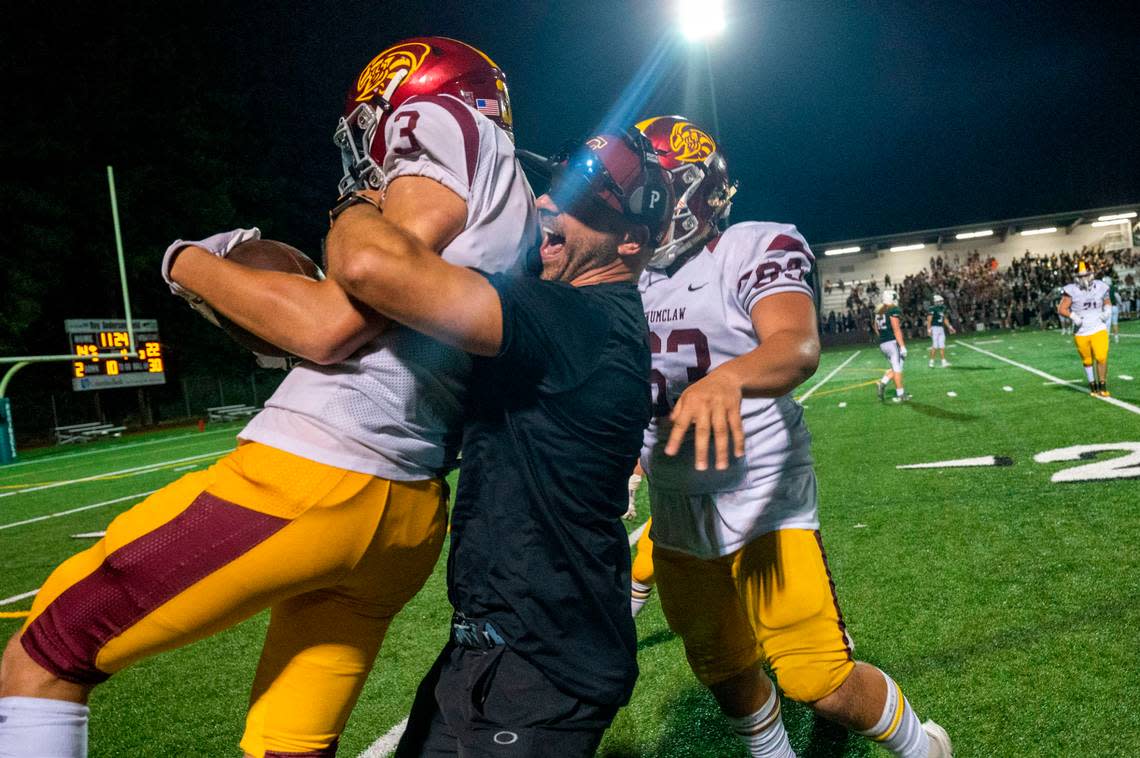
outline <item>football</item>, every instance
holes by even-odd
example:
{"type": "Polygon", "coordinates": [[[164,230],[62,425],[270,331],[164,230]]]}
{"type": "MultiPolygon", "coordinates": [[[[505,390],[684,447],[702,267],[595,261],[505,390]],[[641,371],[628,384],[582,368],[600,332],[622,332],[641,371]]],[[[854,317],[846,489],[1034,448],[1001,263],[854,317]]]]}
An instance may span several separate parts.
{"type": "MultiPolygon", "coordinates": [[[[226,257],[227,260],[252,268],[297,274],[313,279],[322,279],[323,275],[319,267],[306,255],[290,245],[275,240],[259,239],[246,241],[234,247],[226,257]]],[[[260,338],[217,313],[217,317],[220,325],[232,339],[253,352],[276,357],[289,357],[290,353],[260,338]]]]}

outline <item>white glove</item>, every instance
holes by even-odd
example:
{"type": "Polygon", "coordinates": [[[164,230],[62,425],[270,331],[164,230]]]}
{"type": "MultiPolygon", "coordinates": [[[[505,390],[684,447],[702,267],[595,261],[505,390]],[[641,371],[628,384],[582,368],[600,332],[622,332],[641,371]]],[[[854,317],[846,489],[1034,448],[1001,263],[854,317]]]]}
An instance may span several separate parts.
{"type": "Polygon", "coordinates": [[[1070,314],[1070,319],[1074,327],[1078,329],[1082,326],[1083,318],[1074,312],[1070,314]]]}
{"type": "Polygon", "coordinates": [[[900,357],[904,360],[905,360],[907,356],[907,350],[905,346],[901,346],[899,347],[899,351],[900,357]]]}
{"type": "Polygon", "coordinates": [[[628,481],[628,490],[629,498],[627,511],[622,518],[626,520],[633,520],[637,518],[636,501],[636,494],[640,486],[643,477],[637,474],[632,474],[628,481]]]}
{"type": "Polygon", "coordinates": [[[175,240],[165,251],[162,263],[162,275],[174,294],[185,297],[189,294],[194,297],[190,292],[172,280],[170,273],[176,254],[184,247],[193,246],[204,248],[216,256],[223,258],[237,245],[250,240],[261,239],[260,230],[256,227],[247,229],[241,228],[213,235],[201,240],[175,240]]]}
{"type": "Polygon", "coordinates": [[[237,229],[212,235],[202,240],[175,240],[165,251],[162,262],[162,276],[169,286],[172,293],[184,298],[194,310],[216,326],[221,326],[212,308],[200,297],[175,282],[171,277],[170,272],[177,253],[187,246],[194,246],[204,248],[216,256],[223,258],[235,247],[243,242],[260,238],[261,234],[257,226],[249,229],[237,229]]]}
{"type": "Polygon", "coordinates": [[[1100,312],[1101,319],[1106,325],[1111,323],[1112,311],[1111,306],[1104,306],[1100,312]]]}

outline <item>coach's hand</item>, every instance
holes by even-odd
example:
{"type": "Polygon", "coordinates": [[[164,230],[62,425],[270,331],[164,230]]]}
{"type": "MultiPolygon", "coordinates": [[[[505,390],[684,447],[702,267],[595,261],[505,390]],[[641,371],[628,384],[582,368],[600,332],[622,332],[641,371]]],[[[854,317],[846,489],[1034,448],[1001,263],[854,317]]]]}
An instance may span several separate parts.
{"type": "Polygon", "coordinates": [[[711,431],[715,452],[715,469],[726,470],[730,463],[729,457],[730,435],[734,457],[744,456],[745,440],[741,416],[742,391],[739,382],[728,372],[714,371],[685,389],[678,399],[671,414],[673,426],[665,448],[665,454],[672,456],[676,455],[690,426],[694,428],[695,468],[701,471],[708,470],[709,438],[711,431]]]}

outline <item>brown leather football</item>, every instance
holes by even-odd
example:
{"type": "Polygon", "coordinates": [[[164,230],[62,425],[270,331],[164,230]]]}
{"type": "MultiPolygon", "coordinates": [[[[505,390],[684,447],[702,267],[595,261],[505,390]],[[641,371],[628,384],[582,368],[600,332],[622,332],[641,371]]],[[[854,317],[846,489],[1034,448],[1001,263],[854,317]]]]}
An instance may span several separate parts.
{"type": "MultiPolygon", "coordinates": [[[[321,279],[322,275],[319,267],[303,253],[290,245],[274,240],[261,239],[246,241],[234,247],[226,256],[227,260],[256,269],[279,271],[301,275],[313,279],[321,279]]],[[[221,326],[231,338],[251,351],[274,357],[288,357],[290,353],[264,340],[234,323],[218,313],[217,317],[221,326]]]]}

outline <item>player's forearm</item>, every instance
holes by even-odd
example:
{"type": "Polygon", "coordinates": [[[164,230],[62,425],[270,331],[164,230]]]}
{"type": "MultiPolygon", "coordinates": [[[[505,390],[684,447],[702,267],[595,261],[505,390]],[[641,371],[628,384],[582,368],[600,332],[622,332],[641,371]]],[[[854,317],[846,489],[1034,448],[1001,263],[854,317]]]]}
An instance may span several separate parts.
{"type": "Polygon", "coordinates": [[[213,308],[234,323],[271,343],[300,357],[320,363],[332,363],[344,359],[382,330],[385,322],[379,314],[369,313],[351,301],[347,294],[332,281],[319,282],[299,275],[254,269],[219,258],[202,249],[191,247],[179,254],[171,271],[173,279],[208,302],[213,308]]]}
{"type": "Polygon", "coordinates": [[[388,220],[379,211],[366,205],[357,205],[347,210],[338,217],[326,241],[329,273],[351,296],[395,321],[446,343],[478,355],[493,355],[499,350],[502,334],[501,305],[496,291],[484,277],[472,270],[449,263],[417,237],[388,220]]]}
{"type": "Polygon", "coordinates": [[[759,347],[720,366],[712,372],[727,374],[737,383],[744,397],[779,397],[790,392],[813,375],[818,367],[820,348],[817,336],[791,331],[770,334],[759,347]]]}

